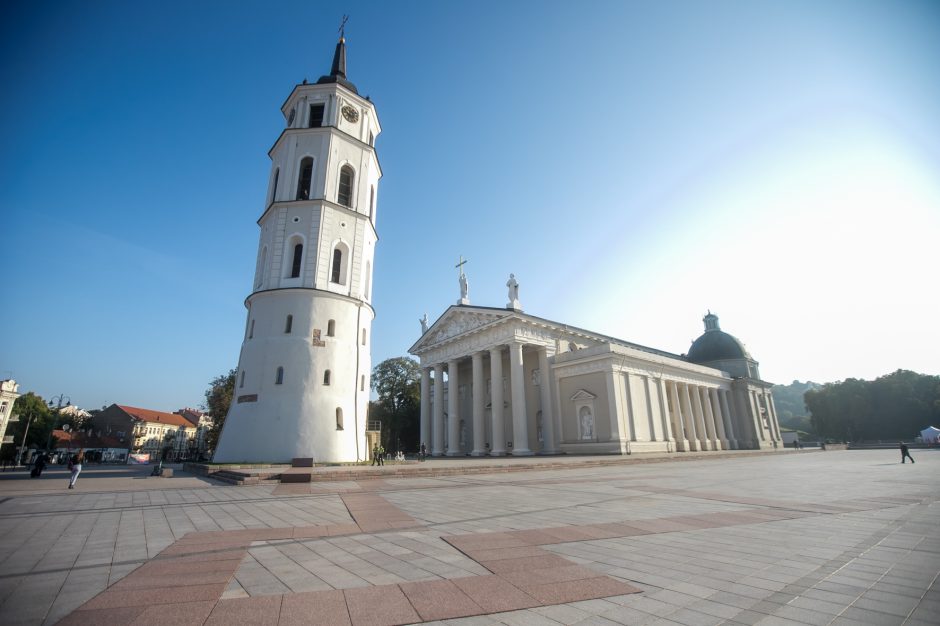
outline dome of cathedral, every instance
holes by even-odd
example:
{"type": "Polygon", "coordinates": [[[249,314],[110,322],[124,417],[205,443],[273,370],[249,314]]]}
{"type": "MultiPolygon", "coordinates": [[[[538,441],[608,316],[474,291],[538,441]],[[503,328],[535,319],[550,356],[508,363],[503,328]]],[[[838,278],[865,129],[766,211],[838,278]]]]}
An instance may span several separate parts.
{"type": "Polygon", "coordinates": [[[697,363],[706,363],[716,361],[734,359],[752,359],[743,343],[735,337],[720,330],[717,316],[709,312],[704,319],[706,329],[704,333],[692,343],[687,355],[689,361],[697,363]]]}

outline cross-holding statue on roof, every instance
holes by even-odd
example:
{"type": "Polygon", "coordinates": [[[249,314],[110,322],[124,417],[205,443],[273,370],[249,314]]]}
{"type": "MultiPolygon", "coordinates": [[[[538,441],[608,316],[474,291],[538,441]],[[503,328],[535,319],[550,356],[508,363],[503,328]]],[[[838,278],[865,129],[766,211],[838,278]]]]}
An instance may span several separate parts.
{"type": "Polygon", "coordinates": [[[508,289],[508,295],[509,301],[506,306],[507,309],[520,310],[522,309],[518,294],[519,286],[513,274],[511,273],[506,285],[508,289]]]}
{"type": "Polygon", "coordinates": [[[426,313],[424,313],[423,317],[419,319],[421,326],[422,331],[422,335],[427,333],[429,326],[428,321],[428,317],[426,313]]]}
{"type": "Polygon", "coordinates": [[[462,266],[466,264],[468,260],[464,260],[461,255],[458,263],[455,267],[459,270],[458,280],[460,287],[460,292],[461,296],[457,303],[460,305],[470,305],[469,294],[469,289],[467,277],[463,270],[462,266]]]}

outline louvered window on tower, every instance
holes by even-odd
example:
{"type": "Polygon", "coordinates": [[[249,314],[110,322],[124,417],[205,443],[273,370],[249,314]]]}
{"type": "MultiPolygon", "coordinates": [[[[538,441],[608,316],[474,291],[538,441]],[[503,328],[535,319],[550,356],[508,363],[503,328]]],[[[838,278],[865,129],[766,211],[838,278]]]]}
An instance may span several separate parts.
{"type": "Polygon", "coordinates": [[[303,244],[297,243],[294,248],[290,278],[296,278],[300,277],[301,263],[303,252],[303,244]]]}
{"type": "Polygon", "coordinates": [[[342,266],[342,252],[339,248],[335,248],[333,254],[333,262],[331,276],[331,282],[341,284],[342,266]]]}
{"type": "Polygon", "coordinates": [[[296,200],[305,200],[310,199],[313,161],[312,157],[306,157],[301,161],[300,168],[300,175],[298,181],[298,186],[296,200]]]}
{"type": "Polygon", "coordinates": [[[351,208],[351,202],[354,174],[353,170],[350,166],[346,165],[341,168],[340,172],[339,185],[337,197],[337,203],[351,208]]]}
{"type": "Polygon", "coordinates": [[[309,128],[320,127],[323,125],[324,110],[325,104],[311,104],[310,109],[309,128]]]}

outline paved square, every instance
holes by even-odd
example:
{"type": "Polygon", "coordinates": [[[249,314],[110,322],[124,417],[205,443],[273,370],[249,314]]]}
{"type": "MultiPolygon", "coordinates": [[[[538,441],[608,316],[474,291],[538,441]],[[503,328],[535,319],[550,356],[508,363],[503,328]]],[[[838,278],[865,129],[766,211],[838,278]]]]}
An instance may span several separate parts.
{"type": "Polygon", "coordinates": [[[899,464],[899,453],[893,450],[683,456],[648,460],[592,466],[588,458],[564,459],[549,469],[546,459],[498,461],[436,460],[419,465],[422,472],[441,470],[439,476],[396,474],[392,465],[378,481],[364,471],[362,479],[283,485],[227,486],[181,473],[170,479],[147,479],[148,468],[88,468],[73,491],[66,491],[65,471],[47,471],[39,481],[0,472],[0,621],[4,624],[399,624],[422,622],[457,624],[936,624],[940,609],[940,508],[935,480],[940,473],[940,451],[915,450],[916,465],[899,464]]]}

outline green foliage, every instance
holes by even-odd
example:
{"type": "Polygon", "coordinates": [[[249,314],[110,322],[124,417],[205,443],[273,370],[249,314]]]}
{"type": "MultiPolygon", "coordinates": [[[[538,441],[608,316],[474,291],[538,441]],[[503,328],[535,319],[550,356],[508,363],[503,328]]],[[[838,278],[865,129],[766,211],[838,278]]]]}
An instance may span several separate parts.
{"type": "Polygon", "coordinates": [[[804,396],[807,391],[820,388],[820,384],[809,381],[803,383],[795,379],[790,385],[776,385],[773,389],[773,398],[781,427],[789,428],[800,431],[812,431],[812,426],[810,422],[809,413],[804,402],[804,396]]]}
{"type": "Polygon", "coordinates": [[[404,450],[416,450],[420,433],[420,366],[413,360],[404,356],[385,360],[377,365],[373,370],[371,381],[372,387],[378,394],[378,400],[370,403],[369,420],[379,420],[382,424],[382,435],[383,445],[387,451],[397,451],[400,447],[404,450]]]}
{"type": "Polygon", "coordinates": [[[221,375],[212,380],[205,394],[205,404],[203,408],[213,419],[212,427],[206,432],[206,445],[208,450],[214,451],[231,403],[234,395],[237,369],[233,369],[226,374],[221,375]]]}
{"type": "Polygon", "coordinates": [[[23,441],[23,435],[29,425],[26,440],[26,448],[45,448],[47,440],[55,424],[55,418],[54,411],[49,407],[44,399],[31,391],[20,396],[14,403],[12,414],[19,415],[19,421],[10,423],[5,434],[13,437],[13,444],[3,444],[3,458],[13,458],[16,451],[23,441]]]}
{"type": "Polygon", "coordinates": [[[827,438],[850,441],[889,439],[914,439],[925,426],[940,423],[940,377],[924,375],[905,370],[900,370],[872,381],[850,379],[835,383],[829,383],[818,389],[805,393],[805,402],[812,415],[812,424],[817,434],[827,438]]]}

